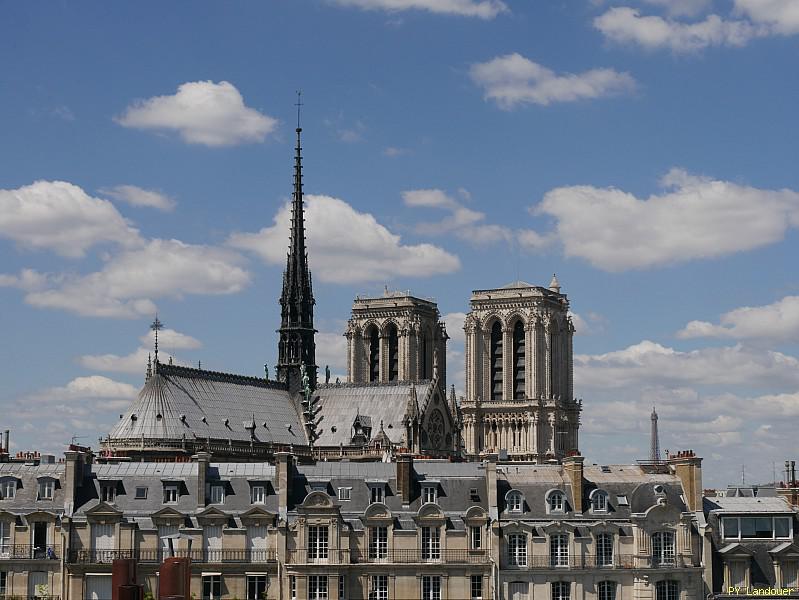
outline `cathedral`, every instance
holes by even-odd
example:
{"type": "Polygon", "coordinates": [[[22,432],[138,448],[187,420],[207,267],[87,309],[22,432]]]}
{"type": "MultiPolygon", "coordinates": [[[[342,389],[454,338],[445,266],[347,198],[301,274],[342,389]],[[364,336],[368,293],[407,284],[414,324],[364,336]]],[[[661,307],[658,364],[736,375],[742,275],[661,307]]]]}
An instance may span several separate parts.
{"type": "Polygon", "coordinates": [[[155,362],[148,366],[145,383],[136,400],[100,444],[104,457],[140,460],[186,460],[200,452],[210,452],[215,458],[236,461],[273,460],[278,452],[292,452],[301,460],[390,460],[398,453],[454,460],[502,459],[540,463],[555,462],[577,451],[580,403],[573,398],[572,369],[572,323],[568,313],[568,300],[555,277],[546,289],[519,281],[498,289],[474,291],[466,321],[466,396],[457,401],[454,386],[447,393],[447,331],[435,301],[387,289],[382,295],[355,298],[347,328],[347,382],[331,382],[328,369],[322,384],[316,358],[313,285],[306,243],[301,132],[297,127],[288,253],[279,301],[281,318],[275,379],[253,377],[160,363],[157,344],[158,320],[153,324],[156,332],[155,362]]]}

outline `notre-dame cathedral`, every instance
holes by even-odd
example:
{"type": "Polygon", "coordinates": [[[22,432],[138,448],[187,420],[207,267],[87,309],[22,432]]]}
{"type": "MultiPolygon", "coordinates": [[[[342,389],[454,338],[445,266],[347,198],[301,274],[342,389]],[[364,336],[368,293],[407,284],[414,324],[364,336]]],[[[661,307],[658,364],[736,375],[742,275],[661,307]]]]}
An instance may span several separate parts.
{"type": "Polygon", "coordinates": [[[454,386],[447,393],[447,333],[436,303],[404,292],[385,291],[382,295],[355,298],[347,328],[347,381],[330,382],[327,368],[324,382],[318,381],[314,319],[314,298],[305,231],[301,131],[298,126],[287,260],[279,301],[281,309],[276,380],[220,372],[160,363],[156,344],[154,364],[148,365],[145,383],[136,399],[102,443],[104,456],[158,459],[189,456],[203,451],[227,460],[264,460],[288,450],[303,460],[386,460],[399,451],[429,457],[478,460],[486,458],[539,462],[556,462],[578,448],[580,403],[573,399],[572,366],[572,339],[574,328],[568,314],[569,304],[555,277],[546,289],[519,281],[501,288],[474,291],[464,328],[466,333],[466,395],[457,401],[454,386]]]}

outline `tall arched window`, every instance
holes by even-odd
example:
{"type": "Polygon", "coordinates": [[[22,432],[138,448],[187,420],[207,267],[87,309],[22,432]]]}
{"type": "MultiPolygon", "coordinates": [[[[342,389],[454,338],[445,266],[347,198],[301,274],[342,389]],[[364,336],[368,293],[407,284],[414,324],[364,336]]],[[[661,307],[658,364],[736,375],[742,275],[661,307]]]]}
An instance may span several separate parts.
{"type": "Polygon", "coordinates": [[[491,400],[496,401],[502,400],[503,376],[503,358],[502,335],[502,328],[500,322],[498,321],[493,324],[491,331],[490,348],[491,386],[491,400]]]}
{"type": "Polygon", "coordinates": [[[378,331],[376,327],[372,326],[369,331],[369,382],[375,382],[379,381],[379,343],[380,343],[378,331]]]}
{"type": "Polygon", "coordinates": [[[394,324],[390,324],[387,329],[388,339],[388,356],[389,378],[390,381],[394,381],[398,380],[398,368],[399,364],[398,355],[398,334],[396,326],[394,324]]]}
{"type": "Polygon", "coordinates": [[[513,395],[514,399],[523,399],[526,397],[525,388],[525,363],[526,359],[525,336],[524,326],[522,321],[517,321],[513,330],[513,395]]]}
{"type": "Polygon", "coordinates": [[[430,336],[428,331],[424,331],[420,333],[419,344],[419,365],[420,379],[425,380],[430,379],[432,369],[430,365],[432,360],[430,336]]]}

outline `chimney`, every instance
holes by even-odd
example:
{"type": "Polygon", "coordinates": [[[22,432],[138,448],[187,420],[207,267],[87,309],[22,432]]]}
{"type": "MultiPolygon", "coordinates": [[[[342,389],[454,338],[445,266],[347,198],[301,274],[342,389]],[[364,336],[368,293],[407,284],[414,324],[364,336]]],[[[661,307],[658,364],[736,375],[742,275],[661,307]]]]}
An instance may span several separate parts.
{"type": "Polygon", "coordinates": [[[7,453],[10,457],[10,430],[6,429],[4,433],[4,437],[3,448],[6,454],[7,453]]]}
{"type": "Polygon", "coordinates": [[[287,517],[288,504],[291,497],[291,491],[293,476],[293,455],[288,452],[278,452],[276,455],[276,483],[279,500],[279,517],[285,520],[287,517]]]}
{"type": "Polygon", "coordinates": [[[583,513],[583,469],[584,457],[579,455],[566,456],[562,461],[565,475],[571,487],[572,495],[573,509],[575,513],[583,513]]]}
{"type": "Polygon", "coordinates": [[[485,462],[486,483],[488,498],[488,503],[489,515],[492,521],[498,519],[497,483],[497,477],[496,462],[485,462]]]}
{"type": "Polygon", "coordinates": [[[198,508],[202,508],[206,506],[206,484],[208,467],[210,463],[211,454],[206,452],[200,452],[192,456],[192,460],[198,463],[197,474],[197,485],[196,489],[197,499],[197,504],[198,508]]]}
{"type": "Polygon", "coordinates": [[[402,499],[402,503],[405,507],[410,504],[412,495],[414,478],[413,477],[413,459],[412,454],[397,454],[396,462],[397,474],[397,488],[402,499]]]}
{"type": "Polygon", "coordinates": [[[669,456],[668,463],[676,475],[680,480],[687,506],[689,511],[696,512],[702,510],[702,491],[703,493],[701,466],[702,459],[696,456],[692,449],[691,450],[681,451],[674,455],[669,456]]]}
{"type": "Polygon", "coordinates": [[[75,502],[77,491],[82,485],[84,470],[84,452],[73,450],[69,450],[65,452],[65,481],[64,500],[66,513],[71,516],[75,502]]]}

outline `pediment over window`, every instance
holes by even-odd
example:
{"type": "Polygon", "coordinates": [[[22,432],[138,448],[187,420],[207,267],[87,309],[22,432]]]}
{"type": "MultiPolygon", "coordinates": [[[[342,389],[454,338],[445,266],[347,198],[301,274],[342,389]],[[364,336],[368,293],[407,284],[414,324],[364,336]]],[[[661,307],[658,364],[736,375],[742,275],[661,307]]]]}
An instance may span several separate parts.
{"type": "Polygon", "coordinates": [[[226,513],[213,506],[209,506],[201,512],[197,514],[197,518],[200,523],[206,523],[221,524],[229,519],[229,515],[226,513]]]}
{"type": "Polygon", "coordinates": [[[487,521],[488,517],[487,513],[482,507],[476,506],[471,506],[466,512],[463,519],[466,523],[473,525],[483,524],[487,521]]]}
{"type": "Polygon", "coordinates": [[[790,542],[785,542],[767,551],[773,556],[778,557],[784,560],[787,559],[792,559],[799,558],[799,546],[796,545],[790,542]]]}
{"type": "Polygon", "coordinates": [[[430,523],[434,522],[438,524],[445,522],[446,518],[443,512],[438,505],[429,503],[423,505],[419,510],[414,520],[421,522],[430,523]]]}
{"type": "Polygon", "coordinates": [[[726,558],[748,558],[753,556],[753,552],[739,543],[732,543],[719,550],[719,554],[723,555],[726,558]]]}
{"type": "Polygon", "coordinates": [[[307,495],[302,504],[302,507],[316,509],[334,509],[335,507],[331,498],[327,493],[319,491],[312,491],[307,495]]]}
{"type": "Polygon", "coordinates": [[[393,521],[393,516],[389,508],[383,503],[374,503],[369,505],[361,519],[364,522],[389,522],[393,521]]]}
{"type": "Polygon", "coordinates": [[[175,521],[184,522],[186,515],[171,507],[165,507],[154,513],[153,513],[151,517],[154,523],[159,524],[165,524],[174,523],[175,521]]]}
{"type": "Polygon", "coordinates": [[[115,522],[121,520],[123,513],[116,508],[102,501],[101,500],[98,504],[87,510],[85,512],[87,519],[91,522],[115,522]]]}
{"type": "Polygon", "coordinates": [[[55,521],[60,515],[60,513],[48,511],[38,510],[33,512],[32,512],[25,515],[25,519],[30,523],[32,521],[55,521]]]}
{"type": "Polygon", "coordinates": [[[275,514],[259,506],[256,506],[241,514],[242,523],[249,524],[265,524],[269,525],[274,524],[276,516],[275,514]]]}
{"type": "Polygon", "coordinates": [[[502,529],[503,535],[510,533],[525,533],[536,536],[537,528],[534,526],[525,522],[518,521],[502,522],[502,529]]]}

